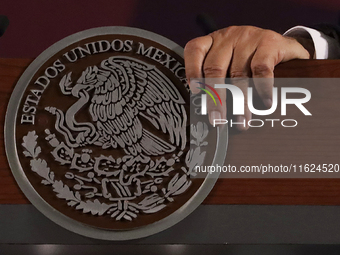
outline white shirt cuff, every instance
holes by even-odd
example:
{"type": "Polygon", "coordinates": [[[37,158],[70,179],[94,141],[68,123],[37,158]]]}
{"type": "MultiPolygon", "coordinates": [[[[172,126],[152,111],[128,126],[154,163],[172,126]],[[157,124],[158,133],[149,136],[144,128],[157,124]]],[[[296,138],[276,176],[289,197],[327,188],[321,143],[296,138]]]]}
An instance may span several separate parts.
{"type": "Polygon", "coordinates": [[[327,59],[330,57],[329,54],[329,44],[330,38],[317,30],[302,26],[295,26],[284,33],[284,35],[292,37],[303,36],[303,37],[310,36],[314,44],[315,51],[314,55],[314,59],[327,59]]]}

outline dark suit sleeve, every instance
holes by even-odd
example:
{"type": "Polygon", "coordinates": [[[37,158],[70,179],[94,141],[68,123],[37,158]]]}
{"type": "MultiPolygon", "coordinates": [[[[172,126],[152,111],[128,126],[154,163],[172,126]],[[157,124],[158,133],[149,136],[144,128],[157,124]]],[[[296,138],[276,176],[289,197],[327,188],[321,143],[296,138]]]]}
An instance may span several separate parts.
{"type": "Polygon", "coordinates": [[[320,25],[315,25],[313,28],[332,38],[336,40],[339,44],[340,46],[340,27],[338,26],[327,24],[318,24],[320,25]]]}
{"type": "Polygon", "coordinates": [[[329,45],[330,47],[329,52],[330,50],[330,54],[329,58],[336,59],[340,59],[340,27],[338,26],[327,24],[320,24],[312,27],[313,28],[321,32],[329,38],[329,39],[326,40],[330,43],[329,45]]]}

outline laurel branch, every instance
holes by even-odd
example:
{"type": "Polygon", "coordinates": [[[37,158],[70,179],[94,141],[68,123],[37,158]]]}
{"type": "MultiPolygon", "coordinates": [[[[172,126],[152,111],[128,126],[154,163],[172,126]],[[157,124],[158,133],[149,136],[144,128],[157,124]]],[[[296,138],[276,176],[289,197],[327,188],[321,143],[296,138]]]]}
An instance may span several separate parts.
{"type": "Polygon", "coordinates": [[[35,131],[30,131],[24,136],[22,146],[26,149],[22,152],[26,157],[31,158],[30,162],[31,170],[42,178],[41,183],[45,185],[51,185],[58,198],[63,199],[67,201],[67,205],[83,212],[101,216],[101,215],[108,214],[117,221],[123,220],[131,221],[136,218],[140,212],[148,214],[158,212],[168,205],[165,203],[173,202],[175,197],[185,192],[190,186],[192,182],[189,177],[195,175],[194,170],[195,166],[203,164],[206,152],[201,152],[201,147],[208,144],[204,141],[208,133],[208,126],[204,123],[198,121],[197,125],[191,125],[191,133],[193,137],[191,144],[196,146],[196,148],[191,148],[187,153],[185,160],[187,167],[182,167],[183,174],[177,173],[168,183],[167,188],[162,188],[161,193],[154,193],[146,197],[138,203],[134,203],[126,200],[120,200],[110,204],[101,202],[97,199],[92,200],[84,198],[78,191],[74,191],[61,180],[56,180],[54,172],[49,168],[47,163],[44,159],[38,158],[41,151],[41,147],[37,145],[37,140],[38,136],[35,131]]]}

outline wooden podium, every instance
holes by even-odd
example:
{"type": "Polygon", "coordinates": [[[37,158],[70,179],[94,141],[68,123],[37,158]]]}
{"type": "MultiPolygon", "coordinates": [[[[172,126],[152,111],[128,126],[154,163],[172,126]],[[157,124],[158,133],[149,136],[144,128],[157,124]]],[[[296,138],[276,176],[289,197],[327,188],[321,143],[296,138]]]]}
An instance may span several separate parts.
{"type": "MultiPolygon", "coordinates": [[[[340,205],[340,178],[328,179],[261,179],[219,179],[213,190],[203,203],[208,204],[256,204],[279,205],[340,205]]],[[[3,131],[6,109],[12,91],[17,81],[32,59],[0,59],[0,102],[1,138],[2,142],[0,146],[0,204],[25,204],[29,203],[15,181],[7,162],[3,139],[3,131]]],[[[269,157],[277,152],[270,148],[270,139],[264,139],[267,130],[263,129],[258,136],[250,142],[251,130],[244,133],[230,133],[227,162],[231,164],[239,164],[242,159],[242,155],[246,155],[252,162],[257,162],[259,152],[269,157]]],[[[297,60],[278,65],[275,72],[275,77],[301,77],[305,78],[318,77],[340,77],[340,60],[297,60]]],[[[322,117],[333,122],[325,134],[328,138],[334,141],[326,150],[335,158],[339,153],[338,162],[332,163],[340,163],[340,150],[339,152],[340,136],[335,137],[330,134],[340,133],[340,120],[335,113],[340,113],[340,95],[334,94],[334,90],[322,90],[322,93],[313,94],[313,97],[329,97],[329,105],[335,110],[322,117]]],[[[290,140],[297,145],[296,136],[303,137],[313,134],[321,134],[322,126],[316,125],[307,130],[302,129],[292,137],[281,137],[282,141],[290,140]]],[[[312,146],[308,152],[317,154],[317,150],[312,146]]],[[[315,141],[311,140],[311,145],[323,146],[315,141]]],[[[305,160],[302,152],[298,159],[305,160]]]]}

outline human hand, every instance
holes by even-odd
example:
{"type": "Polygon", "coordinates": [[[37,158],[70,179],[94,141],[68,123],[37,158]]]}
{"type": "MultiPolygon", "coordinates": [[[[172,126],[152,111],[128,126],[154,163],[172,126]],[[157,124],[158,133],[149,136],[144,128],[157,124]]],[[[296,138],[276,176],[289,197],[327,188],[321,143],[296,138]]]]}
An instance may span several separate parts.
{"type": "MultiPolygon", "coordinates": [[[[200,78],[219,78],[224,79],[227,75],[236,80],[236,84],[242,91],[246,99],[248,83],[242,82],[237,82],[238,79],[243,80],[248,77],[259,78],[267,78],[265,79],[255,79],[254,82],[255,87],[265,106],[270,108],[272,104],[272,96],[274,72],[274,68],[277,64],[294,59],[309,59],[312,53],[308,52],[296,39],[284,36],[272,31],[250,26],[232,26],[214,32],[208,35],[196,38],[187,43],[184,50],[184,55],[187,79],[200,78]]],[[[207,109],[210,123],[213,124],[213,119],[226,119],[226,108],[225,104],[219,105],[215,105],[213,101],[208,98],[207,103],[207,109]]],[[[245,112],[244,116],[237,115],[237,122],[247,122],[251,119],[251,113],[245,104],[245,112]]],[[[226,89],[216,89],[222,101],[226,102],[226,89]]],[[[190,83],[191,92],[196,94],[200,91],[198,83],[190,83]]],[[[249,129],[247,123],[245,127],[241,125],[236,126],[241,130],[249,129]]]]}

